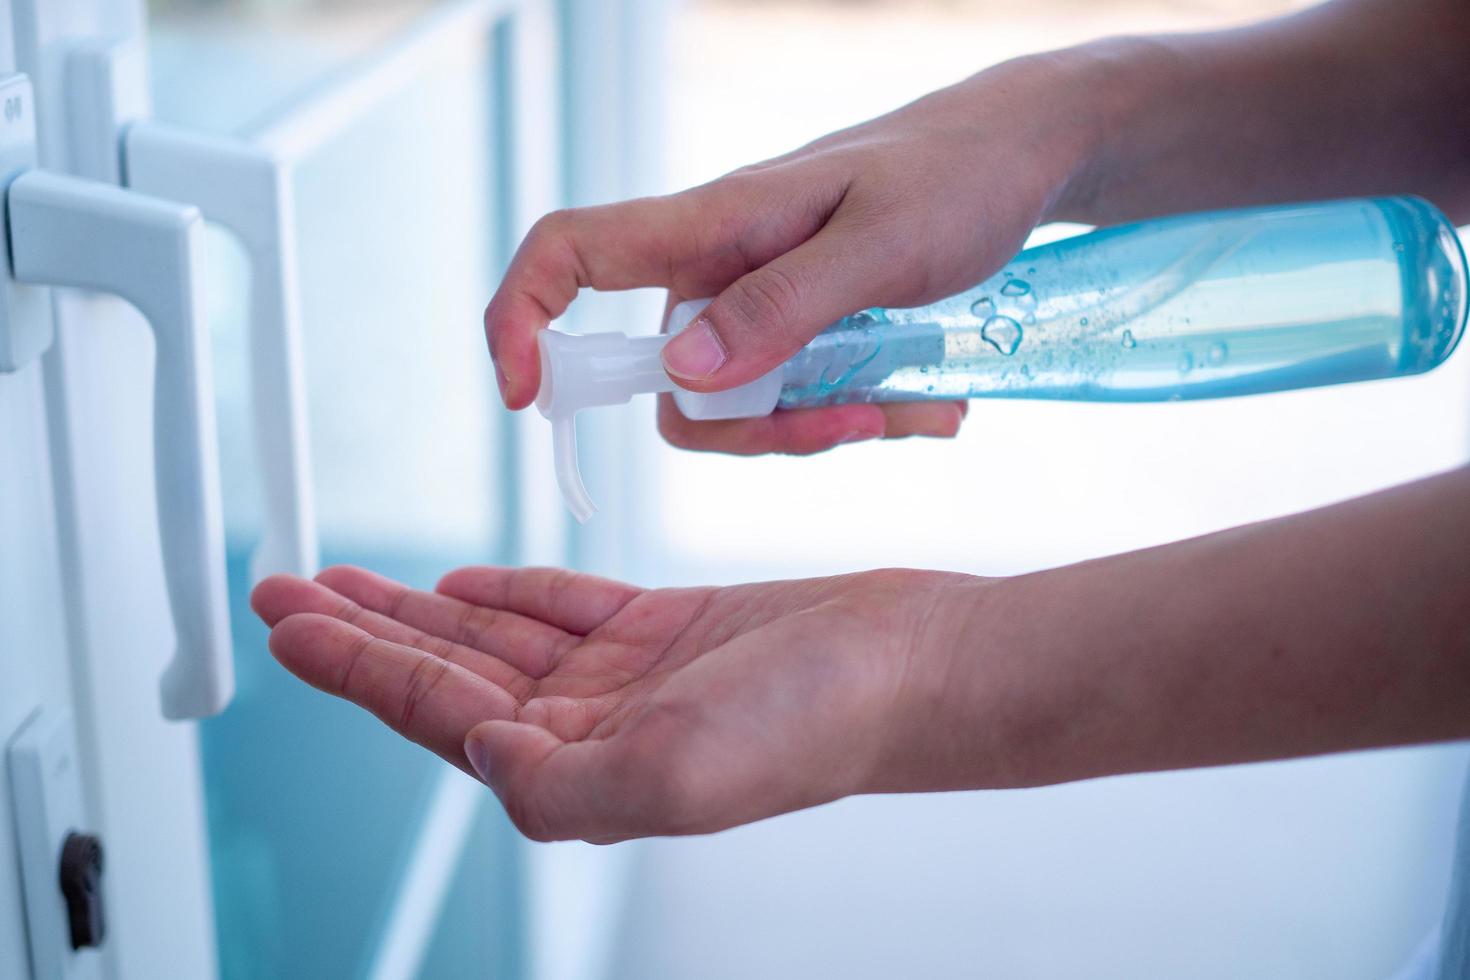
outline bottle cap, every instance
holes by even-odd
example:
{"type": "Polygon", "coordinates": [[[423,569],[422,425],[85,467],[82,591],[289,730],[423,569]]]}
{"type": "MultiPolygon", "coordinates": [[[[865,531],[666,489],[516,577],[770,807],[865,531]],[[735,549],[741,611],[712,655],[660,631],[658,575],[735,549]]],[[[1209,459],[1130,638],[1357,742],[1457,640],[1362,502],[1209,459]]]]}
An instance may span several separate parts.
{"type": "MultiPolygon", "coordinates": [[[[674,400],[681,413],[691,420],[698,421],[762,417],[770,414],[777,406],[782,388],[783,372],[778,368],[749,382],[727,390],[707,393],[695,392],[682,388],[673,388],[674,400]]],[[[685,329],[710,303],[711,299],[699,299],[679,303],[670,313],[667,326],[668,335],[673,336],[685,329]]]]}

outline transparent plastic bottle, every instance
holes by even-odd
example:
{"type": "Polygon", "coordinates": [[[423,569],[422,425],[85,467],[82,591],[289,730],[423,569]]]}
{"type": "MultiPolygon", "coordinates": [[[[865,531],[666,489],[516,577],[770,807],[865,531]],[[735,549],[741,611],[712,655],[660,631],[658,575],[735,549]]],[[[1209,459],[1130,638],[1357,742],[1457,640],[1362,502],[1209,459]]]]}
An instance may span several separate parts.
{"type": "MultiPolygon", "coordinates": [[[[837,321],[781,366],[736,389],[704,394],[676,387],[658,359],[666,337],[541,332],[542,388],[536,403],[554,425],[559,484],[577,516],[585,520],[593,510],[576,471],[574,414],[584,408],[619,403],[640,392],[671,391],[682,413],[693,419],[758,417],[775,410],[849,403],[990,397],[1141,402],[1234,396],[1423,373],[1444,361],[1461,338],[1467,313],[1467,263],[1454,229],[1437,209],[1416,197],[1389,197],[1181,215],[1100,230],[1023,251],[994,276],[969,291],[920,308],[867,309],[837,321]]],[[[709,300],[683,302],[669,315],[671,332],[687,326],[709,300]]]]}
{"type": "Polygon", "coordinates": [[[875,401],[1007,397],[1102,401],[1154,401],[1242,395],[1420,373],[1440,364],[1457,345],[1466,319],[1466,261],[1453,228],[1433,206],[1417,198],[1395,197],[1186,215],[1101,230],[1023,251],[996,275],[963,294],[917,309],[871,309],[843,318],[783,365],[778,406],[788,408],[875,401]]]}

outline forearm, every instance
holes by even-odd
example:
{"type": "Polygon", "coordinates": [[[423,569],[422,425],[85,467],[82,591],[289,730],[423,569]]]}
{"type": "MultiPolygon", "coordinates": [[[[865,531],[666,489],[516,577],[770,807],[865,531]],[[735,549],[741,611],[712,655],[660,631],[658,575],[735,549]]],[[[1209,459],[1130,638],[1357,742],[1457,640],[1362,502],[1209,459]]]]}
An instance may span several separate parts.
{"type": "Polygon", "coordinates": [[[1470,5],[1458,0],[1338,0],[1291,16],[1241,29],[1203,34],[1110,39],[1059,54],[1070,93],[1059,93],[1058,104],[1082,102],[1094,122],[1090,141],[1048,217],[1103,225],[1173,212],[1284,201],[1396,193],[1415,193],[1435,202],[1458,222],[1470,221],[1470,151],[1470,5]]]}
{"type": "Polygon", "coordinates": [[[922,711],[943,721],[910,769],[926,788],[1033,785],[1119,773],[1201,766],[1470,737],[1470,467],[1339,505],[1166,546],[976,587],[964,613],[950,620],[954,651],[922,711]]]}

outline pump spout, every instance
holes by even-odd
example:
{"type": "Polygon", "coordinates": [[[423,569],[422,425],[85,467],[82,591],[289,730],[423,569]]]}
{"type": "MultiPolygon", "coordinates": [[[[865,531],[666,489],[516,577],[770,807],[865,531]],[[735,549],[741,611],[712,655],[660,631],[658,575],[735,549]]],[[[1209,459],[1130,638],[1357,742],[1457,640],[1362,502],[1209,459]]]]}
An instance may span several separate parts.
{"type": "Polygon", "coordinates": [[[681,413],[693,420],[724,419],[765,416],[776,408],[782,386],[782,369],[778,368],[746,384],[716,393],[698,393],[679,388],[664,370],[660,353],[673,334],[685,327],[711,301],[706,299],[682,302],[669,315],[669,334],[631,337],[618,333],[571,334],[547,328],[537,334],[542,377],[536,400],[537,409],[553,424],[553,449],[557,483],[567,505],[579,522],[585,523],[596,510],[581,479],[574,416],[583,409],[626,403],[635,394],[672,392],[681,413]]]}
{"type": "Polygon", "coordinates": [[[627,337],[617,332],[577,335],[549,329],[539,332],[538,341],[541,357],[541,383],[536,402],[539,412],[552,423],[555,472],[558,486],[569,509],[580,523],[588,521],[596,509],[581,479],[576,440],[575,415],[583,409],[626,403],[634,394],[671,391],[676,387],[662,367],[660,354],[668,336],[627,337]]]}
{"type": "Polygon", "coordinates": [[[594,515],[596,508],[585,487],[580,472],[576,441],[575,415],[567,415],[552,420],[552,432],[555,475],[558,487],[569,510],[578,522],[584,524],[594,515]]]}

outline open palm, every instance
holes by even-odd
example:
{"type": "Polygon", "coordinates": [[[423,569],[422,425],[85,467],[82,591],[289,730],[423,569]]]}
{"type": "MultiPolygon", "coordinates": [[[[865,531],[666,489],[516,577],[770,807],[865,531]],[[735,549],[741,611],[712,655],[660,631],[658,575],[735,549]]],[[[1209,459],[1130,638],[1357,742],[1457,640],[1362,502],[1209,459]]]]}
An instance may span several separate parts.
{"type": "Polygon", "coordinates": [[[253,606],[273,629],[269,647],[282,664],[308,683],[370,710],[390,727],[467,771],[479,770],[523,833],[540,840],[575,838],[606,842],[647,835],[707,832],[873,788],[873,775],[895,733],[890,730],[937,600],[965,576],[900,570],[732,587],[647,590],[561,570],[473,567],[451,572],[432,593],[414,590],[360,568],[342,566],[325,570],[313,581],[277,575],[259,584],[253,606]]]}

